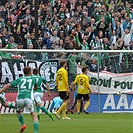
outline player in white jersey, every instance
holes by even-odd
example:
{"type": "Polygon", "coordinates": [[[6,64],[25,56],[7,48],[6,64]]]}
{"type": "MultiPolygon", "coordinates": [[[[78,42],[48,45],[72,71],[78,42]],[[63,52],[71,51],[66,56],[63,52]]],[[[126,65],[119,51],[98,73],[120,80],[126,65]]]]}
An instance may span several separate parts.
{"type": "Polygon", "coordinates": [[[38,125],[39,127],[37,115],[34,109],[34,100],[33,89],[34,89],[36,85],[36,81],[34,77],[32,75],[31,67],[27,67],[29,66],[25,67],[24,66],[23,73],[24,71],[24,76],[21,77],[15,80],[10,83],[9,83],[0,90],[0,94],[5,91],[11,87],[13,87],[17,86],[18,90],[18,94],[16,100],[16,104],[17,108],[16,110],[18,119],[21,124],[20,133],[24,132],[25,128],[26,128],[26,124],[24,123],[24,119],[21,113],[22,109],[24,109],[24,107],[29,111],[34,122],[33,127],[34,125],[34,133],[38,133],[38,125]]]}
{"type": "Polygon", "coordinates": [[[48,111],[43,104],[42,100],[43,96],[43,91],[42,84],[45,84],[48,90],[48,96],[50,96],[50,92],[49,94],[50,90],[50,88],[48,82],[43,77],[39,76],[39,72],[38,68],[34,68],[33,71],[33,75],[35,78],[37,83],[38,89],[36,90],[34,90],[34,97],[36,104],[36,109],[38,117],[39,120],[40,118],[40,114],[39,116],[40,109],[46,114],[54,121],[54,117],[51,112],[48,111]]]}

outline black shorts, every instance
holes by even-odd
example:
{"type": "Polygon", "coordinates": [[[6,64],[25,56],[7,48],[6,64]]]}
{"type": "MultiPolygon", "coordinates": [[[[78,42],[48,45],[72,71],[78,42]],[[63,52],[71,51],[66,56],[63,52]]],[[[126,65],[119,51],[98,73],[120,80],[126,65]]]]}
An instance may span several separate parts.
{"type": "Polygon", "coordinates": [[[69,98],[69,93],[68,95],[66,91],[62,91],[58,93],[60,94],[59,95],[62,100],[68,100],[69,98]]]}
{"type": "Polygon", "coordinates": [[[77,97],[78,100],[82,98],[83,96],[85,102],[86,99],[87,100],[91,99],[90,98],[89,94],[79,94],[78,92],[77,97]]]}

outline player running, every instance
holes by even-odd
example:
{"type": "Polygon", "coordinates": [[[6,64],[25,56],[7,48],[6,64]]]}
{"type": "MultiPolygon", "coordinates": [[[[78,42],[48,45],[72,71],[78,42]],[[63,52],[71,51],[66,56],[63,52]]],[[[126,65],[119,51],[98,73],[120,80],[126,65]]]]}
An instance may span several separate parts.
{"type": "Polygon", "coordinates": [[[21,113],[22,109],[24,109],[24,107],[29,111],[34,122],[33,125],[34,129],[34,133],[38,133],[38,125],[39,127],[37,115],[34,109],[34,99],[33,90],[36,84],[36,80],[35,79],[32,75],[31,67],[27,67],[29,66],[25,67],[24,67],[23,71],[25,76],[23,76],[9,83],[0,90],[0,94],[5,91],[11,87],[13,87],[17,86],[18,88],[18,94],[16,100],[16,104],[17,108],[16,111],[18,119],[21,124],[20,133],[24,132],[24,131],[26,127],[26,123],[25,125],[24,119],[21,113]]]}
{"type": "Polygon", "coordinates": [[[54,117],[52,113],[47,110],[43,104],[42,100],[43,96],[43,91],[42,84],[45,84],[47,88],[48,92],[48,96],[50,96],[50,88],[48,82],[43,77],[39,76],[39,72],[38,68],[34,68],[33,71],[33,75],[35,78],[37,83],[38,89],[36,90],[34,90],[34,97],[36,104],[36,109],[38,117],[38,119],[40,119],[40,115],[39,114],[41,108],[42,112],[46,113],[54,122],[54,117]]]}

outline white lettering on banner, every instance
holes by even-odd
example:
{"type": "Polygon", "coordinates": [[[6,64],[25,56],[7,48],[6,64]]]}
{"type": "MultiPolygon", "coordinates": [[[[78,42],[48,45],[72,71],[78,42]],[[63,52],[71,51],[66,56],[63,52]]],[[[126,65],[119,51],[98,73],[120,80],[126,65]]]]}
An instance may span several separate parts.
{"type": "Polygon", "coordinates": [[[130,105],[129,109],[133,109],[133,99],[130,105]]]}
{"type": "Polygon", "coordinates": [[[124,109],[128,109],[128,105],[127,96],[124,94],[123,93],[120,97],[118,104],[116,108],[117,109],[121,109],[119,108],[124,107],[124,109]]]}
{"type": "Polygon", "coordinates": [[[22,74],[23,76],[23,73],[24,63],[20,63],[20,70],[19,72],[16,62],[13,67],[14,68],[15,78],[15,79],[19,78],[19,75],[22,74]]]}
{"type": "Polygon", "coordinates": [[[108,95],[103,108],[104,109],[106,110],[109,106],[110,107],[113,109],[115,109],[115,107],[114,96],[112,95],[108,95]]]}
{"type": "Polygon", "coordinates": [[[5,82],[6,78],[8,78],[10,82],[13,81],[13,76],[11,72],[10,68],[7,62],[2,62],[1,64],[2,70],[1,68],[2,74],[1,82],[5,82]]]}
{"type": "Polygon", "coordinates": [[[129,110],[133,109],[133,99],[130,99],[130,101],[128,101],[127,96],[126,94],[122,94],[118,100],[118,104],[114,98],[114,95],[113,94],[109,94],[107,97],[104,105],[103,108],[104,112],[106,109],[107,111],[110,106],[111,110],[116,110],[116,111],[121,109],[122,108],[125,110],[131,109],[129,110]],[[131,104],[130,102],[131,100],[131,104]]]}
{"type": "Polygon", "coordinates": [[[32,63],[34,62],[28,64],[32,69],[36,68],[36,63],[32,63]]]}
{"type": "Polygon", "coordinates": [[[41,76],[45,78],[48,82],[50,86],[50,89],[54,89],[55,87],[55,83],[56,73],[58,65],[58,61],[56,60],[52,61],[50,60],[47,62],[32,61],[28,60],[22,61],[24,60],[18,60],[16,63],[16,60],[12,60],[10,63],[10,60],[6,60],[6,61],[1,62],[0,66],[0,70],[2,75],[1,77],[1,81],[0,82],[2,82],[2,83],[6,81],[6,78],[8,78],[10,82],[16,79],[21,75],[19,74],[23,75],[23,70],[24,66],[30,66],[32,69],[37,67],[38,68],[39,68],[41,76]]]}

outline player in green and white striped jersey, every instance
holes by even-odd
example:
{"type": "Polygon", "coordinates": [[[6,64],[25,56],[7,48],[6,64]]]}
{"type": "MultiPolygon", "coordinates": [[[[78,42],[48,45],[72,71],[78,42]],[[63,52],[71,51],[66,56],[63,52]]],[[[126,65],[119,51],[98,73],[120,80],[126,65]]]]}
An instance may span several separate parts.
{"type": "Polygon", "coordinates": [[[34,100],[33,89],[34,89],[36,85],[36,81],[34,77],[32,75],[31,67],[27,67],[29,66],[25,67],[24,66],[23,73],[24,71],[24,76],[21,77],[15,80],[10,83],[9,83],[0,90],[0,94],[6,90],[11,87],[13,87],[17,86],[18,88],[18,94],[16,100],[17,109],[16,110],[18,119],[22,126],[21,127],[20,132],[23,132],[25,130],[26,126],[25,122],[24,124],[24,119],[21,113],[22,109],[24,109],[24,106],[31,114],[31,116],[34,122],[33,127],[34,125],[34,133],[38,133],[38,120],[37,115],[34,108],[34,100]]]}
{"type": "Polygon", "coordinates": [[[13,103],[7,103],[6,100],[5,93],[3,91],[0,95],[0,102],[2,105],[2,106],[10,108],[16,109],[16,106],[13,105],[13,103]]]}

